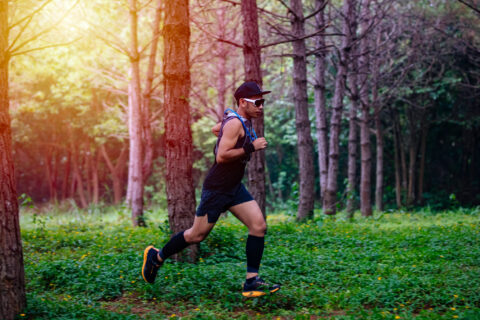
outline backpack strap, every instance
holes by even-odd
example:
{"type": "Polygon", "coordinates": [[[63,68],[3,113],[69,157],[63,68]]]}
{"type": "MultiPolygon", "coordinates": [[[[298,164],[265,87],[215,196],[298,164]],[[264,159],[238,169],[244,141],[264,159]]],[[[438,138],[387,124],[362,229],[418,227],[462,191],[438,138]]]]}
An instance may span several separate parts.
{"type": "Polygon", "coordinates": [[[253,137],[250,132],[246,126],[240,115],[232,109],[229,108],[225,110],[225,114],[228,114],[228,112],[232,112],[241,122],[246,133],[249,137],[251,142],[258,138],[257,137],[256,133],[253,127],[252,125],[252,127],[253,137]]]}

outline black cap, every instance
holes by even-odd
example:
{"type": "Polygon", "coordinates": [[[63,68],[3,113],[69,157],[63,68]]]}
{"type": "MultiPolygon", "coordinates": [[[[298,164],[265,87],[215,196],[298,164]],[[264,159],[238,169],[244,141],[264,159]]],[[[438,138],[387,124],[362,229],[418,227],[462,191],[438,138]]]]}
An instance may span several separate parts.
{"type": "Polygon", "coordinates": [[[256,82],[250,81],[249,82],[245,82],[237,88],[237,89],[234,94],[234,96],[237,101],[237,102],[242,98],[248,98],[253,96],[267,94],[271,92],[272,91],[262,91],[262,90],[256,82]]]}

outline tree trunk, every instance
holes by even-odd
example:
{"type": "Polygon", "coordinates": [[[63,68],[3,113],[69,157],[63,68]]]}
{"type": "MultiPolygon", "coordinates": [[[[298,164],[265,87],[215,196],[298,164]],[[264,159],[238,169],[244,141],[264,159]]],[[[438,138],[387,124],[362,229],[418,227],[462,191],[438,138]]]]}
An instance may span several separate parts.
{"type": "Polygon", "coordinates": [[[129,137],[130,145],[129,168],[129,175],[128,184],[130,199],[130,206],[132,210],[132,222],[133,226],[144,226],[143,213],[143,179],[142,172],[143,168],[142,123],[141,100],[140,75],[139,65],[140,61],[140,56],[138,51],[137,28],[137,0],[129,0],[130,16],[130,33],[131,38],[130,57],[130,77],[131,75],[129,98],[129,137]]]}
{"type": "Polygon", "coordinates": [[[60,151],[62,150],[57,148],[56,147],[54,160],[55,160],[53,167],[53,192],[54,190],[53,198],[56,204],[58,202],[59,194],[58,188],[59,176],[58,178],[59,173],[59,169],[61,160],[61,156],[60,151]]]}
{"type": "Polygon", "coordinates": [[[335,84],[335,90],[332,102],[332,113],[330,125],[329,155],[328,168],[328,178],[323,207],[324,207],[324,213],[328,215],[332,215],[336,214],[336,193],[338,188],[337,183],[339,151],[339,138],[341,127],[341,119],[343,107],[343,99],[345,88],[347,67],[350,48],[351,50],[351,25],[354,20],[354,0],[344,0],[343,9],[343,23],[342,32],[345,36],[343,37],[337,69],[335,84]]]}
{"type": "Polygon", "coordinates": [[[87,201],[88,204],[92,203],[93,193],[93,189],[91,177],[92,166],[92,162],[90,150],[90,144],[88,141],[85,145],[85,154],[84,158],[85,166],[86,195],[87,201]]]}
{"type": "Polygon", "coordinates": [[[363,108],[361,120],[360,134],[361,146],[361,173],[360,196],[360,204],[362,215],[363,216],[367,217],[372,215],[371,196],[371,149],[370,145],[369,118],[369,113],[367,108],[363,108]]]}
{"type": "MultiPolygon", "coordinates": [[[[174,233],[187,229],[193,224],[195,212],[195,195],[192,176],[193,154],[193,145],[190,123],[190,109],[189,105],[190,81],[189,43],[190,39],[189,12],[188,0],[165,1],[165,12],[169,13],[165,16],[164,32],[164,64],[163,68],[164,82],[165,125],[166,153],[166,181],[168,212],[170,227],[174,233]]],[[[198,245],[190,246],[190,258],[195,259],[198,252],[198,245]]]]}
{"type": "MultiPolygon", "coordinates": [[[[326,57],[324,51],[319,49],[325,47],[325,36],[320,34],[316,38],[316,45],[319,50],[315,55],[315,78],[314,95],[316,118],[316,128],[318,151],[320,186],[320,198],[323,202],[327,182],[328,162],[328,151],[327,120],[326,122],[327,114],[326,109],[325,86],[326,57]]],[[[322,30],[325,26],[324,10],[321,10],[316,16],[316,26],[317,30],[322,30]]],[[[316,0],[316,8],[323,7],[326,0],[316,0]]]]}
{"type": "Polygon", "coordinates": [[[420,165],[418,181],[418,192],[417,199],[419,204],[423,206],[423,197],[424,175],[425,170],[426,150],[426,144],[428,133],[428,128],[429,130],[428,124],[424,124],[422,128],[421,146],[420,153],[420,165]]]}
{"type": "Polygon", "coordinates": [[[26,306],[24,271],[22,247],[19,220],[19,212],[12,155],[12,141],[9,111],[8,82],[8,69],[9,57],[7,53],[8,43],[8,1],[0,1],[0,151],[0,197],[0,319],[11,320],[26,306]]]}
{"type": "MultiPolygon", "coordinates": [[[[72,129],[69,126],[68,131],[69,131],[70,147],[72,151],[72,159],[73,179],[72,183],[77,186],[76,187],[80,201],[81,208],[84,208],[88,206],[85,196],[83,183],[81,174],[78,162],[79,154],[78,156],[78,151],[75,145],[74,140],[72,129]]],[[[72,195],[73,197],[73,192],[72,195]]]]}
{"type": "Polygon", "coordinates": [[[46,147],[44,153],[44,158],[43,156],[45,163],[44,165],[45,169],[45,177],[48,184],[49,192],[49,200],[50,202],[53,198],[54,194],[54,187],[52,171],[51,164],[51,154],[50,152],[51,148],[46,147]]]}
{"type": "Polygon", "coordinates": [[[399,150],[400,148],[399,139],[399,135],[397,123],[397,116],[395,111],[392,111],[393,115],[392,117],[393,127],[394,152],[395,179],[395,183],[396,203],[398,208],[402,208],[402,195],[401,174],[400,158],[400,154],[399,150]]]}
{"type": "MultiPolygon", "coordinates": [[[[356,184],[357,166],[356,167],[357,159],[358,140],[357,119],[357,112],[359,108],[358,75],[358,62],[356,58],[352,58],[351,65],[352,69],[350,73],[349,79],[351,94],[351,98],[350,96],[351,103],[349,115],[349,126],[348,149],[348,173],[347,198],[347,217],[351,219],[354,217],[354,212],[356,208],[355,197],[356,184]]],[[[353,56],[358,56],[358,45],[355,45],[352,50],[353,56]]],[[[356,34],[356,30],[352,30],[352,34],[356,34]]]]}
{"type": "Polygon", "coordinates": [[[92,163],[92,177],[91,175],[92,181],[92,200],[93,204],[98,204],[99,200],[99,183],[98,170],[98,166],[100,159],[100,154],[97,150],[94,154],[94,160],[92,163]]]}
{"type": "MultiPolygon", "coordinates": [[[[381,212],[383,209],[383,167],[384,169],[383,154],[384,144],[383,131],[381,121],[381,108],[378,99],[379,63],[378,59],[379,59],[378,55],[376,54],[373,59],[372,66],[372,102],[375,111],[374,115],[375,119],[375,123],[376,147],[376,178],[375,201],[376,210],[381,212]]],[[[380,45],[380,32],[377,32],[376,45],[376,52],[380,45]]]]}
{"type": "Polygon", "coordinates": [[[125,145],[123,146],[117,161],[116,165],[114,167],[105,149],[104,145],[101,144],[100,151],[109,169],[113,185],[114,199],[114,204],[120,204],[122,197],[122,182],[123,172],[125,165],[127,157],[126,158],[127,153],[127,149],[125,145]]]}
{"type": "Polygon", "coordinates": [[[67,156],[65,165],[64,170],[64,177],[62,183],[62,200],[68,199],[70,195],[68,193],[68,184],[70,175],[71,155],[71,151],[69,150],[67,150],[67,156]]]}
{"type": "Polygon", "coordinates": [[[407,205],[409,206],[413,204],[415,200],[415,191],[414,189],[416,177],[416,170],[415,172],[416,167],[417,153],[418,144],[417,131],[415,121],[416,123],[416,116],[413,110],[409,109],[407,112],[407,116],[409,124],[410,133],[409,142],[409,149],[408,176],[407,199],[407,205]]]}
{"type": "Polygon", "coordinates": [[[383,211],[383,169],[384,165],[383,156],[384,143],[383,132],[380,116],[381,111],[377,101],[374,97],[373,101],[375,108],[375,123],[376,131],[375,129],[376,141],[376,178],[375,201],[376,211],[383,211]]]}
{"type": "Polygon", "coordinates": [[[145,185],[153,170],[154,147],[151,124],[150,113],[150,109],[152,90],[152,85],[154,77],[154,73],[156,64],[156,57],[158,45],[158,41],[160,37],[160,23],[163,0],[158,0],[153,27],[152,35],[153,39],[150,48],[149,62],[147,72],[147,76],[143,95],[142,104],[143,126],[144,124],[143,131],[145,143],[145,148],[143,164],[143,182],[145,185]]]}
{"type": "Polygon", "coordinates": [[[409,206],[413,204],[415,199],[414,192],[414,184],[416,179],[415,172],[417,151],[416,148],[416,142],[415,144],[411,144],[409,147],[409,157],[408,178],[407,200],[407,205],[409,206]]]}
{"type": "Polygon", "coordinates": [[[370,115],[370,103],[368,95],[367,75],[369,72],[369,47],[368,38],[366,34],[370,23],[370,0],[362,0],[361,5],[360,33],[364,36],[360,43],[359,71],[360,70],[358,79],[360,83],[360,99],[362,107],[362,111],[360,125],[361,155],[361,172],[360,195],[360,205],[362,216],[368,217],[372,215],[371,196],[371,150],[369,125],[370,115]]]}
{"type": "Polygon", "coordinates": [[[401,170],[401,187],[402,203],[404,204],[406,201],[406,193],[408,181],[407,176],[407,164],[405,154],[404,144],[404,140],[402,137],[402,130],[400,120],[398,115],[397,113],[396,119],[398,143],[398,149],[400,158],[401,170]]]}
{"type": "MultiPolygon", "coordinates": [[[[262,88],[261,61],[261,49],[259,43],[258,16],[256,0],[241,0],[241,8],[243,20],[243,51],[244,59],[245,81],[254,81],[262,88]]],[[[263,150],[253,153],[248,166],[248,180],[249,190],[253,197],[258,203],[265,217],[265,199],[266,195],[265,190],[265,151],[263,150]]],[[[264,137],[264,117],[253,119],[253,127],[259,137],[264,137]]]]}
{"type": "Polygon", "coordinates": [[[291,0],[290,3],[294,12],[291,16],[292,33],[298,40],[292,41],[293,53],[293,81],[294,103],[296,115],[297,146],[298,150],[300,186],[299,191],[299,203],[298,207],[297,220],[303,220],[313,216],[314,202],[314,182],[313,151],[312,149],[313,143],[310,130],[310,122],[308,112],[307,80],[306,61],[306,50],[304,37],[305,35],[304,25],[303,6],[301,0],[291,0]]]}

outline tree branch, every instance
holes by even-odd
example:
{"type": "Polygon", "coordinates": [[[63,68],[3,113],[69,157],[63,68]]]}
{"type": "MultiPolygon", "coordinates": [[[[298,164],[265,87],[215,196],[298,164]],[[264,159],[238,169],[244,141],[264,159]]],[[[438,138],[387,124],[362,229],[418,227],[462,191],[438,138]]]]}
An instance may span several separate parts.
{"type": "MultiPolygon", "coordinates": [[[[48,4],[52,2],[54,0],[47,0],[40,6],[31,13],[20,19],[16,22],[9,26],[8,25],[8,30],[11,30],[22,23],[26,20],[30,19],[30,21],[32,17],[39,12],[48,4]]],[[[27,24],[29,23],[28,21],[27,24]]]]}
{"type": "Polygon", "coordinates": [[[311,34],[303,36],[304,37],[296,37],[292,39],[287,39],[278,41],[260,46],[260,49],[263,49],[268,47],[273,46],[280,44],[287,43],[295,41],[302,40],[321,34],[328,26],[327,24],[326,26],[319,30],[311,34]]]}
{"type": "MultiPolygon", "coordinates": [[[[63,21],[74,7],[78,4],[80,0],[77,0],[65,13],[59,20],[54,23],[49,27],[39,32],[28,39],[24,41],[16,47],[14,49],[12,43],[7,50],[10,54],[10,56],[20,55],[17,52],[26,45],[31,42],[37,39],[42,35],[49,32],[50,30],[54,29],[57,25],[63,21]]],[[[22,53],[34,51],[38,50],[36,49],[32,49],[28,50],[22,51],[22,53]]],[[[48,48],[48,46],[44,46],[46,47],[41,47],[44,48],[48,48]]],[[[54,45],[57,46],[59,45],[54,45]]]]}
{"type": "Polygon", "coordinates": [[[304,16],[303,21],[305,21],[311,18],[312,17],[313,17],[320,12],[324,10],[324,9],[328,3],[328,0],[327,1],[323,1],[325,2],[318,8],[313,12],[305,17],[304,16]]]}
{"type": "Polygon", "coordinates": [[[199,23],[197,23],[197,21],[192,18],[191,21],[202,31],[211,37],[218,41],[226,43],[234,46],[243,49],[243,45],[241,45],[232,41],[221,38],[215,35],[201,27],[199,23]]]}
{"type": "MultiPolygon", "coordinates": [[[[257,10],[263,13],[265,13],[273,16],[280,19],[288,20],[288,17],[274,13],[274,12],[267,10],[263,8],[257,7],[257,10]]],[[[241,3],[239,2],[234,1],[230,0],[221,0],[221,1],[229,3],[235,6],[241,6],[241,3]]]]}
{"type": "Polygon", "coordinates": [[[298,19],[298,17],[292,8],[287,5],[283,0],[276,0],[279,2],[285,7],[288,11],[289,12],[294,15],[294,17],[298,19]]]}
{"type": "Polygon", "coordinates": [[[22,51],[17,51],[10,54],[10,57],[16,56],[24,54],[31,52],[45,49],[54,47],[67,46],[72,44],[82,38],[78,38],[69,42],[53,44],[35,48],[29,49],[22,51]]]}
{"type": "Polygon", "coordinates": [[[467,1],[461,0],[457,0],[461,3],[473,10],[478,14],[480,14],[480,8],[477,8],[475,7],[471,4],[466,2],[467,1]]]}

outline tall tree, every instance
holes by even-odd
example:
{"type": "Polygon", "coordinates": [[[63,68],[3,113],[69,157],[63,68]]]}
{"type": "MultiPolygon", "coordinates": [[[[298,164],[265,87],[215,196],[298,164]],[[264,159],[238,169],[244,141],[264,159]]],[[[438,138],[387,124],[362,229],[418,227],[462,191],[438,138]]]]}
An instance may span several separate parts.
{"type": "MultiPolygon", "coordinates": [[[[351,92],[350,96],[349,125],[348,148],[348,174],[347,197],[347,205],[346,210],[349,218],[353,218],[354,212],[356,208],[355,197],[357,170],[357,154],[358,144],[357,113],[359,108],[358,67],[358,63],[357,56],[359,51],[358,49],[358,45],[353,45],[353,56],[350,62],[351,66],[351,71],[348,78],[351,92]]],[[[356,33],[355,28],[353,33],[356,33]]]]}
{"type": "Polygon", "coordinates": [[[8,81],[9,51],[8,1],[0,1],[0,151],[0,195],[0,319],[12,320],[26,305],[24,272],[23,257],[19,221],[19,210],[16,190],[12,157],[11,129],[9,111],[9,85],[8,81]]]}
{"type": "Polygon", "coordinates": [[[153,136],[151,125],[151,99],[153,91],[153,87],[152,87],[155,74],[156,59],[158,48],[158,41],[160,37],[160,23],[162,12],[162,6],[163,0],[158,0],[155,11],[155,15],[152,30],[152,42],[150,46],[149,62],[148,64],[144,90],[142,97],[142,121],[143,127],[144,149],[144,155],[142,175],[144,184],[146,183],[152,172],[153,168],[154,149],[153,136]]]}
{"type": "Polygon", "coordinates": [[[370,111],[369,88],[367,76],[369,72],[369,42],[368,31],[370,23],[370,0],[361,0],[360,28],[361,40],[360,39],[359,74],[358,78],[360,90],[359,95],[361,103],[360,135],[361,155],[360,205],[361,212],[363,216],[372,216],[371,195],[371,155],[370,132],[369,124],[370,118],[370,111]]]}
{"type": "MultiPolygon", "coordinates": [[[[316,120],[316,128],[318,153],[320,184],[320,189],[321,201],[323,201],[327,182],[328,162],[328,133],[327,122],[326,99],[326,83],[325,79],[326,65],[326,55],[324,50],[317,50],[315,54],[315,76],[314,93],[316,120]]],[[[315,17],[317,30],[325,30],[325,15],[324,10],[320,10],[315,17]]],[[[320,34],[315,37],[317,48],[326,48],[325,34],[320,34]]],[[[316,8],[325,8],[326,2],[328,0],[316,0],[316,8]]]]}
{"type": "Polygon", "coordinates": [[[343,37],[338,59],[336,76],[335,81],[335,89],[332,104],[332,112],[330,124],[329,156],[328,167],[328,177],[323,206],[325,214],[332,215],[336,214],[336,194],[338,187],[337,183],[339,162],[339,141],[341,125],[341,119],[343,107],[343,100],[345,89],[348,61],[352,43],[352,25],[354,21],[355,0],[344,0],[342,11],[343,23],[342,29],[343,37]]]}
{"type": "MultiPolygon", "coordinates": [[[[0,1],[0,150],[3,150],[0,154],[0,318],[8,320],[13,319],[20,310],[26,306],[24,270],[23,257],[19,221],[19,212],[12,157],[12,137],[9,110],[9,63],[11,57],[53,46],[58,46],[63,44],[51,44],[35,48],[30,46],[32,42],[49,32],[57,21],[41,30],[36,30],[28,37],[23,38],[25,32],[28,28],[36,14],[43,10],[52,0],[47,0],[33,9],[28,14],[9,25],[9,1],[0,1]],[[16,29],[16,33],[11,43],[9,41],[10,32],[16,29]]],[[[60,20],[64,19],[66,14],[60,20]]]]}
{"type": "Polygon", "coordinates": [[[313,216],[314,200],[314,187],[313,146],[310,129],[310,122],[308,112],[307,79],[307,73],[306,69],[307,61],[305,39],[305,30],[303,8],[302,0],[290,0],[292,12],[290,18],[292,29],[292,35],[297,39],[292,42],[293,52],[293,82],[294,102],[296,118],[297,144],[299,164],[300,185],[299,192],[299,201],[297,219],[301,220],[313,216]]]}
{"type": "MultiPolygon", "coordinates": [[[[163,30],[165,55],[163,68],[164,84],[165,124],[166,156],[166,184],[169,222],[171,228],[174,233],[187,229],[193,224],[195,209],[195,196],[192,176],[193,154],[192,137],[190,124],[191,120],[189,103],[190,85],[190,72],[189,49],[190,34],[189,15],[189,0],[177,0],[165,2],[165,21],[163,30]]],[[[195,258],[198,246],[191,246],[190,257],[195,258]]]]}
{"type": "Polygon", "coordinates": [[[144,225],[143,214],[143,194],[144,190],[143,169],[143,154],[142,131],[143,127],[142,123],[140,73],[140,54],[138,49],[137,18],[137,0],[129,0],[130,26],[130,35],[131,39],[130,46],[130,70],[129,97],[128,120],[130,148],[128,182],[128,191],[130,203],[132,210],[132,222],[134,226],[144,225]]]}
{"type": "Polygon", "coordinates": [[[379,75],[380,64],[379,60],[380,58],[378,52],[380,46],[381,32],[377,32],[375,41],[374,42],[374,48],[372,56],[372,102],[374,109],[375,132],[376,140],[376,172],[375,195],[375,205],[377,211],[383,211],[383,197],[384,163],[383,151],[384,149],[384,135],[381,120],[381,109],[380,102],[378,97],[379,75]]]}
{"type": "MultiPolygon", "coordinates": [[[[241,0],[241,9],[243,20],[243,48],[245,76],[244,81],[255,81],[261,87],[263,83],[261,71],[261,48],[259,42],[258,15],[256,0],[241,0]]],[[[265,189],[265,154],[263,150],[253,154],[248,166],[248,180],[249,190],[254,198],[258,203],[265,216],[265,200],[266,196],[265,189]]],[[[258,136],[264,136],[264,120],[263,116],[253,120],[253,126],[258,136]]]]}

